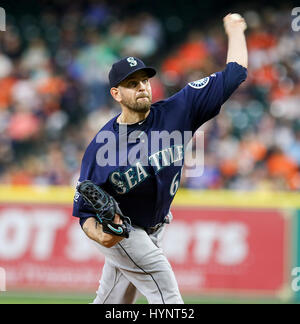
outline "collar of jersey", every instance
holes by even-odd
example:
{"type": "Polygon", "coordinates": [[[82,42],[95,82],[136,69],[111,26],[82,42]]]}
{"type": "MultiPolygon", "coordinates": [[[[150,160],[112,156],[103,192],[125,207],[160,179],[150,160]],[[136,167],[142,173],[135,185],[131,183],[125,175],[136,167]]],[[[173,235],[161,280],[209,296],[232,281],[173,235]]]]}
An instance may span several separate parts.
{"type": "MultiPolygon", "coordinates": [[[[130,132],[141,128],[148,124],[152,118],[152,113],[153,115],[152,109],[151,107],[149,115],[147,116],[145,120],[137,122],[138,123],[131,124],[127,124],[127,130],[128,134],[130,132]]],[[[117,123],[117,119],[120,115],[119,113],[115,118],[114,122],[113,123],[113,129],[117,132],[119,132],[120,126],[125,125],[125,124],[122,124],[117,123]]]]}

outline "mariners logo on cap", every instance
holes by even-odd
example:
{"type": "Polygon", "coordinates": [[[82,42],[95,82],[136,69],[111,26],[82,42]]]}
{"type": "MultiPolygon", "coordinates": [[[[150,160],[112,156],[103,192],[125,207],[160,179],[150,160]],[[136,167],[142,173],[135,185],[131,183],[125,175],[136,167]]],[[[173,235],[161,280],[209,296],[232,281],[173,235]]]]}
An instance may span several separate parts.
{"type": "Polygon", "coordinates": [[[189,83],[189,86],[193,87],[191,88],[199,89],[204,87],[208,84],[209,80],[209,77],[206,77],[199,80],[195,81],[189,83]]]}
{"type": "Polygon", "coordinates": [[[135,57],[128,57],[127,60],[130,66],[133,67],[137,65],[137,61],[133,58],[135,57]]]}

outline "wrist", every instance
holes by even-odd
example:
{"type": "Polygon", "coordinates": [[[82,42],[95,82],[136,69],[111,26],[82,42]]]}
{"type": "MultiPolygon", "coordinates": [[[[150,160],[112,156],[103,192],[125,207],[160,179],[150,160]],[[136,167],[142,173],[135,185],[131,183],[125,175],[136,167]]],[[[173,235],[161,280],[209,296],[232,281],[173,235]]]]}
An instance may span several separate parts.
{"type": "Polygon", "coordinates": [[[231,31],[227,31],[227,35],[228,39],[232,39],[238,37],[244,37],[245,35],[244,30],[240,29],[235,29],[231,31]]]}

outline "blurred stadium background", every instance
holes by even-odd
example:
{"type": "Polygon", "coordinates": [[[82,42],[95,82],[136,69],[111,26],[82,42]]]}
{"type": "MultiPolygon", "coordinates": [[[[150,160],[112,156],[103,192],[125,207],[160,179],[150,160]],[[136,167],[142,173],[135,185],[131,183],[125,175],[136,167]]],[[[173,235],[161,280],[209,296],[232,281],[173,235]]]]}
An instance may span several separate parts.
{"type": "Polygon", "coordinates": [[[91,302],[98,286],[103,260],[90,246],[79,228],[77,220],[71,217],[72,199],[84,150],[101,126],[119,111],[108,93],[107,74],[112,62],[125,55],[137,56],[158,69],[158,76],[152,80],[153,100],[157,101],[172,94],[183,87],[187,82],[199,79],[224,68],[226,59],[226,40],[221,19],[229,12],[237,12],[243,15],[248,23],[247,40],[249,55],[249,74],[247,80],[225,104],[219,116],[201,127],[205,135],[205,167],[203,175],[197,178],[184,177],[173,207],[174,221],[167,231],[165,241],[165,251],[172,264],[186,303],[226,302],[277,303],[297,303],[300,299],[300,268],[299,234],[300,228],[300,119],[300,33],[292,30],[292,9],[298,5],[292,1],[280,1],[249,3],[230,1],[223,5],[216,1],[141,1],[133,0],[111,1],[30,1],[15,4],[5,1],[0,3],[6,12],[6,31],[0,33],[0,269],[5,270],[5,278],[0,279],[0,303],[60,303],[91,302]]]}

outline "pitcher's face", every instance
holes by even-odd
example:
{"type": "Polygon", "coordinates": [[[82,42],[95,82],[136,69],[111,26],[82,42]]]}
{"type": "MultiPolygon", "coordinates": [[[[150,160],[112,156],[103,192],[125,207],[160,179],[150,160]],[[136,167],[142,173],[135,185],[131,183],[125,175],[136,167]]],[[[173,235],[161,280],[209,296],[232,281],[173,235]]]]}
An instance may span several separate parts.
{"type": "Polygon", "coordinates": [[[117,88],[112,88],[111,92],[113,96],[118,102],[126,107],[131,110],[136,112],[145,113],[149,111],[151,106],[152,100],[152,92],[151,87],[147,73],[142,70],[134,73],[127,78],[121,82],[117,88]]]}

